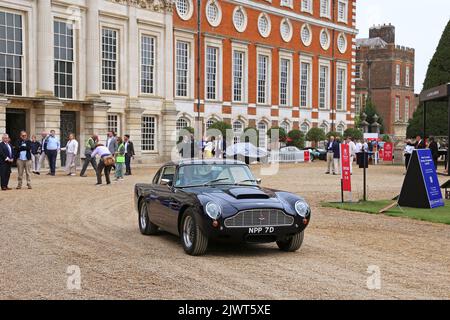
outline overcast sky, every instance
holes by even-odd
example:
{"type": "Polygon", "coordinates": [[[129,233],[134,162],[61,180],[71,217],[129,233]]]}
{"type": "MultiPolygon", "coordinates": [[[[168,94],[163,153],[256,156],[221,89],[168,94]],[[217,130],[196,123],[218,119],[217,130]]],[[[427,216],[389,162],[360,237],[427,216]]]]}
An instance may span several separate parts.
{"type": "Polygon", "coordinates": [[[396,44],[414,48],[416,51],[415,72],[415,89],[416,93],[420,93],[428,66],[438,44],[443,31],[450,18],[450,0],[357,0],[357,27],[359,30],[358,38],[367,38],[370,26],[386,23],[392,23],[396,28],[396,44]]]}

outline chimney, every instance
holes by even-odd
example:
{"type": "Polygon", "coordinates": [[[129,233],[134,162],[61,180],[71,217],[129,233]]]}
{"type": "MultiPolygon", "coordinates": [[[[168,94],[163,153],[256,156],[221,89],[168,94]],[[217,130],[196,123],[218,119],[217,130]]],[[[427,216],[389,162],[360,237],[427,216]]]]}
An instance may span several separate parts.
{"type": "Polygon", "coordinates": [[[382,39],[386,42],[390,44],[395,44],[395,26],[394,26],[389,23],[388,25],[385,24],[372,27],[369,31],[369,38],[376,38],[378,37],[382,39]]]}

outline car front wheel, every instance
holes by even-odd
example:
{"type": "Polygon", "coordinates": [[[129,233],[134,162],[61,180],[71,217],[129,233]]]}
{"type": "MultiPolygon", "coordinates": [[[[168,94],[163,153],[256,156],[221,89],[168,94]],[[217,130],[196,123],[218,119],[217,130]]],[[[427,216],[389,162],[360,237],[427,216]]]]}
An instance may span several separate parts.
{"type": "Polygon", "coordinates": [[[139,224],[140,232],[144,235],[156,235],[158,232],[158,226],[152,223],[149,218],[148,213],[147,205],[145,201],[143,201],[140,207],[139,212],[139,224]]]}
{"type": "Polygon", "coordinates": [[[304,236],[304,231],[303,231],[299,233],[298,233],[291,237],[285,240],[280,241],[276,241],[278,246],[281,251],[290,252],[294,252],[300,249],[301,246],[303,242],[304,236]]]}
{"type": "Polygon", "coordinates": [[[194,256],[198,256],[202,255],[206,252],[208,244],[208,238],[204,234],[200,228],[197,222],[194,214],[192,210],[188,209],[184,214],[182,219],[181,226],[181,239],[185,252],[190,255],[194,256]]]}

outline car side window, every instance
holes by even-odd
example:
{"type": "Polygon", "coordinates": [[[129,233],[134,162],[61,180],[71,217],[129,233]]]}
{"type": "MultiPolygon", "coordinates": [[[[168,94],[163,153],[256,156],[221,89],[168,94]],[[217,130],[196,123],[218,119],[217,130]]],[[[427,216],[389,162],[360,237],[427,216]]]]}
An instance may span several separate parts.
{"type": "Polygon", "coordinates": [[[165,179],[173,182],[174,180],[175,174],[175,170],[176,172],[175,166],[168,166],[170,167],[166,167],[163,169],[161,177],[159,181],[161,184],[161,180],[165,179]]]}
{"type": "Polygon", "coordinates": [[[155,175],[152,181],[153,184],[158,184],[159,182],[159,180],[161,173],[162,170],[160,169],[155,175]]]}

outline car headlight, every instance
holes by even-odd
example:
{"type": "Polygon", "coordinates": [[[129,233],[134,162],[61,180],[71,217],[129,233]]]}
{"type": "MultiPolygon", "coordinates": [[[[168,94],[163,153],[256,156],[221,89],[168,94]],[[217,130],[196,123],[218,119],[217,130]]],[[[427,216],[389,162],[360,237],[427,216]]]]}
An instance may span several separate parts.
{"type": "Polygon", "coordinates": [[[206,205],[205,210],[209,217],[210,217],[215,220],[219,218],[221,215],[221,207],[217,204],[213,202],[208,202],[206,205]]]}
{"type": "Polygon", "coordinates": [[[297,213],[299,215],[304,218],[305,218],[308,213],[310,209],[308,205],[304,201],[300,200],[295,203],[295,210],[297,213]]]}

